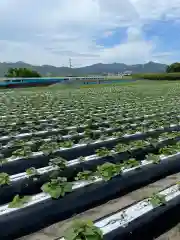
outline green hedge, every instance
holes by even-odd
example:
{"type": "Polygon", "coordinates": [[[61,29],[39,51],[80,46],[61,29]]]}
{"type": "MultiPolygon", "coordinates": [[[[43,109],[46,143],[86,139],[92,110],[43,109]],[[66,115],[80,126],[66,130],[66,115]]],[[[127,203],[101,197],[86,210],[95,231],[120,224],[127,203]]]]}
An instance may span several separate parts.
{"type": "Polygon", "coordinates": [[[139,79],[157,80],[180,80],[180,74],[179,72],[177,73],[152,73],[138,74],[134,74],[133,77],[139,79]]]}

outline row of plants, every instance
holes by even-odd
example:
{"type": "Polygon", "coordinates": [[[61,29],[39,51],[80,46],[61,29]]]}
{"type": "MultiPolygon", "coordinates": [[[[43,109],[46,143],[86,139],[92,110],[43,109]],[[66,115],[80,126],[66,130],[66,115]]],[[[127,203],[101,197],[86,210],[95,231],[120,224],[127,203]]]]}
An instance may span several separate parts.
{"type": "MultiPolygon", "coordinates": [[[[96,155],[94,158],[99,157],[101,158],[106,157],[111,157],[115,158],[116,164],[112,163],[106,163],[98,166],[96,171],[94,172],[87,170],[78,173],[74,180],[92,180],[98,177],[102,177],[104,180],[108,180],[125,170],[136,167],[141,167],[141,162],[134,159],[130,159],[123,162],[119,161],[117,157],[119,153],[128,151],[130,157],[132,152],[137,149],[141,149],[148,146],[154,147],[156,148],[158,144],[159,139],[163,140],[172,139],[180,136],[178,132],[173,133],[163,133],[160,138],[152,139],[151,138],[143,141],[142,140],[136,141],[131,142],[130,149],[128,145],[122,144],[118,144],[111,150],[104,147],[96,150],[96,155]]],[[[161,156],[168,156],[174,154],[179,153],[180,147],[179,142],[171,142],[166,146],[158,149],[158,154],[149,154],[146,158],[147,161],[150,161],[150,163],[157,164],[161,162],[161,156]]],[[[61,175],[62,170],[64,171],[68,166],[68,161],[62,158],[50,159],[49,166],[53,167],[50,170],[50,176],[57,176],[61,175]]],[[[41,175],[36,168],[32,167],[26,170],[26,177],[31,179],[32,181],[36,183],[41,175]]],[[[0,184],[1,186],[8,185],[14,183],[10,181],[10,176],[6,173],[0,173],[0,180],[1,178],[0,184]]],[[[53,181],[53,187],[56,182],[59,191],[59,179],[63,179],[63,183],[66,184],[68,179],[62,178],[58,178],[58,181],[53,181]]],[[[85,157],[79,157],[79,163],[87,161],[85,157]]],[[[51,180],[49,183],[51,187],[51,180]]],[[[44,185],[47,186],[47,184],[44,185]]]]}
{"type": "MultiPolygon", "coordinates": [[[[103,181],[108,181],[115,176],[120,174],[127,169],[135,168],[137,169],[144,166],[143,164],[135,159],[130,159],[121,163],[113,164],[115,163],[107,162],[98,166],[94,172],[86,170],[87,171],[79,172],[74,178],[75,181],[93,181],[100,177],[103,181]]],[[[67,162],[63,159],[51,159],[50,166],[56,167],[56,170],[52,171],[50,176],[51,178],[49,182],[43,184],[41,188],[42,191],[49,194],[53,199],[57,199],[60,197],[64,197],[66,193],[72,192],[73,188],[73,182],[68,182],[66,177],[56,177],[66,168],[67,162]]],[[[16,195],[13,199],[9,206],[15,208],[22,207],[24,203],[31,199],[26,196],[22,197],[16,195]],[[13,204],[13,203],[17,204],[18,199],[18,206],[13,204]]],[[[31,180],[36,182],[40,175],[37,169],[33,168],[26,169],[27,176],[31,178],[31,180]]],[[[0,173],[0,185],[2,186],[11,184],[9,175],[5,173],[0,173]]],[[[146,158],[147,161],[150,161],[150,163],[157,164],[161,161],[160,155],[150,154],[146,158]]],[[[172,152],[168,152],[166,147],[160,150],[160,154],[172,154],[172,152]]],[[[99,153],[106,149],[100,149],[96,151],[99,153]]],[[[180,149],[180,145],[177,145],[176,150],[180,149]]]]}
{"type": "MultiPolygon", "coordinates": [[[[77,187],[77,185],[73,187],[73,183],[71,182],[67,182],[65,178],[53,178],[52,180],[42,186],[43,191],[51,196],[55,199],[60,198],[58,197],[63,197],[74,189],[74,191],[77,187]]],[[[98,166],[96,173],[98,173],[97,176],[98,177],[102,178],[103,181],[108,182],[116,176],[119,172],[119,167],[117,163],[116,165],[109,163],[107,163],[101,166],[98,166]]],[[[16,195],[11,203],[8,204],[8,209],[12,209],[9,213],[13,211],[17,211],[18,208],[23,208],[28,206],[31,202],[33,197],[29,196],[16,195]]],[[[79,174],[81,179],[89,179],[87,180],[80,180],[80,182],[85,181],[87,181],[88,184],[94,182],[92,181],[97,181],[96,176],[92,175],[87,172],[82,174],[79,174]]],[[[157,195],[153,195],[149,200],[153,207],[156,207],[162,204],[164,199],[161,197],[157,195]]],[[[137,178],[139,174],[138,174],[140,167],[141,166],[137,165],[136,164],[137,178]]],[[[123,170],[123,168],[124,167],[120,168],[120,172],[121,174],[123,170]]],[[[1,215],[3,214],[3,210],[1,207],[1,215]]],[[[77,174],[77,179],[79,182],[79,177],[77,174]]],[[[46,195],[44,195],[45,199],[47,199],[46,195]]],[[[157,165],[158,164],[154,162],[153,164],[157,165]]],[[[25,209],[22,211],[26,211],[25,209]]]]}
{"type": "MultiPolygon", "coordinates": [[[[82,112],[77,112],[77,116],[75,115],[64,115],[64,118],[68,119],[69,118],[74,118],[79,117],[79,119],[81,119],[85,120],[84,117],[85,116],[89,117],[86,114],[93,115],[100,110],[104,113],[104,111],[107,107],[108,105],[109,109],[109,113],[111,113],[113,109],[114,108],[118,108],[117,109],[121,107],[127,111],[128,107],[132,109],[135,109],[135,105],[138,110],[140,110],[141,105],[143,106],[144,110],[148,111],[148,108],[144,108],[146,107],[142,104],[142,99],[137,98],[137,102],[135,103],[132,101],[136,101],[136,97],[134,96],[127,100],[127,98],[122,99],[124,95],[125,97],[127,93],[126,91],[125,93],[121,94],[121,99],[119,100],[119,104],[117,103],[114,107],[114,99],[118,97],[115,93],[112,100],[112,96],[109,96],[105,104],[104,101],[104,97],[102,102],[95,99],[92,103],[87,97],[82,99],[77,96],[78,100],[78,101],[73,100],[73,104],[79,104],[80,106],[78,109],[82,112]],[[96,108],[94,108],[94,104],[96,104],[96,108]],[[83,112],[84,107],[85,108],[85,112],[83,112]],[[89,107],[87,107],[87,104],[89,104],[89,107]],[[99,107],[98,109],[97,104],[97,102],[99,107]],[[127,104],[126,102],[131,102],[127,104]],[[141,101],[140,103],[138,102],[141,101]]],[[[49,111],[47,109],[49,104],[51,105],[53,101],[51,101],[51,103],[44,101],[45,107],[40,104],[41,105],[36,107],[34,106],[33,108],[40,117],[44,114],[45,118],[48,119],[48,113],[50,117],[50,121],[54,116],[52,114],[57,111],[57,116],[59,116],[61,112],[65,112],[69,113],[67,109],[71,106],[75,111],[76,106],[72,107],[72,100],[69,107],[69,101],[64,101],[63,107],[58,112],[57,107],[58,107],[57,102],[60,106],[62,105],[61,101],[61,97],[57,96],[56,97],[56,105],[55,103],[56,109],[51,108],[49,111]]],[[[26,106],[25,107],[23,102],[22,106],[20,106],[15,104],[15,108],[13,108],[13,110],[16,114],[19,119],[22,114],[22,113],[17,111],[16,107],[22,109],[23,112],[26,112],[25,119],[29,118],[28,117],[27,115],[28,113],[31,118],[35,117],[34,110],[31,112],[27,104],[28,99],[31,96],[28,96],[28,98],[25,96],[26,100],[25,102],[26,106]]],[[[153,101],[155,106],[157,109],[157,102],[151,100],[150,104],[149,105],[149,110],[153,108],[153,101]]],[[[6,123],[12,119],[12,115],[8,114],[7,119],[4,119],[6,123]]],[[[37,102],[38,98],[42,101],[41,96],[36,96],[36,100],[37,102]]],[[[63,119],[63,115],[61,119],[61,116],[60,118],[61,123],[63,119]]],[[[52,97],[54,101],[54,96],[48,96],[51,98],[52,97]]],[[[178,103],[179,102],[175,101],[174,102],[178,104],[178,103]]],[[[4,111],[3,106],[2,107],[2,111],[4,111]]],[[[161,103],[159,106],[162,107],[161,103]]],[[[9,108],[7,112],[9,113],[9,108]]],[[[90,95],[89,99],[92,96],[90,95]]],[[[17,98],[16,103],[18,99],[19,98],[17,98]]],[[[22,118],[22,122],[24,121],[22,118]]],[[[162,100],[161,98],[158,99],[162,100]]],[[[15,98],[12,99],[15,100],[15,98]]],[[[7,105],[10,106],[10,104],[7,105]]]]}
{"type": "MultiPolygon", "coordinates": [[[[30,166],[34,167],[37,166],[42,167],[46,165],[51,158],[56,156],[60,154],[64,156],[68,161],[73,160],[71,157],[73,153],[77,157],[83,156],[87,156],[95,151],[100,146],[109,146],[111,148],[119,142],[123,143],[124,140],[126,145],[118,144],[122,147],[121,152],[130,151],[128,152],[135,151],[136,153],[136,149],[144,148],[144,151],[151,149],[151,145],[155,145],[156,141],[151,137],[158,137],[161,133],[161,138],[157,141],[162,141],[166,134],[173,137],[178,137],[179,128],[173,127],[168,129],[167,134],[163,129],[157,130],[151,131],[146,135],[139,135],[135,138],[139,139],[143,139],[144,137],[148,140],[130,141],[132,136],[136,136],[136,135],[129,135],[128,137],[122,138],[122,132],[116,132],[113,138],[109,137],[110,136],[105,137],[101,137],[101,140],[95,141],[95,140],[87,142],[87,145],[81,144],[73,145],[78,147],[73,148],[71,141],[61,142],[61,147],[67,147],[61,149],[68,149],[65,151],[60,149],[56,150],[60,145],[57,141],[52,142],[49,144],[43,145],[44,149],[45,150],[41,149],[41,152],[33,152],[29,146],[20,148],[15,152],[19,155],[15,155],[10,158],[6,158],[1,155],[1,164],[3,164],[0,169],[9,169],[10,165],[13,161],[18,160],[16,169],[16,173],[20,166],[24,172],[26,164],[29,168],[30,166]],[[7,162],[9,165],[3,167],[7,162]],[[176,129],[177,133],[172,131],[176,129]],[[26,161],[19,161],[23,159],[26,161]],[[86,149],[90,149],[87,152],[86,149]],[[31,160],[28,162],[27,160],[31,160]]],[[[6,171],[13,173],[13,169],[9,170],[1,170],[6,171]]],[[[131,130],[130,134],[136,133],[131,130]]],[[[11,166],[15,166],[14,164],[11,166]]]]}
{"type": "Polygon", "coordinates": [[[135,132],[139,130],[143,132],[147,129],[150,128],[156,128],[159,126],[170,126],[170,122],[171,120],[171,124],[178,124],[179,122],[179,117],[177,117],[173,115],[169,116],[168,115],[165,117],[160,117],[153,121],[151,120],[137,121],[136,124],[124,123],[126,124],[120,124],[119,120],[113,122],[111,126],[112,127],[102,127],[98,129],[100,130],[93,130],[90,128],[86,128],[85,131],[80,134],[79,135],[78,131],[74,130],[69,131],[69,135],[64,136],[61,134],[56,135],[55,132],[47,138],[45,140],[42,135],[38,137],[32,135],[32,136],[28,138],[23,140],[19,139],[13,139],[7,144],[2,148],[10,148],[14,149],[14,147],[25,146],[31,146],[37,150],[34,151],[38,151],[38,146],[44,143],[50,142],[54,140],[60,141],[61,142],[66,139],[80,138],[79,139],[80,143],[89,139],[97,139],[102,136],[108,135],[108,136],[112,135],[114,131],[118,131],[121,130],[122,134],[131,134],[131,132],[135,132]]]}
{"type": "MultiPolygon", "coordinates": [[[[5,136],[9,135],[12,136],[24,133],[34,134],[39,131],[52,131],[55,129],[59,130],[60,133],[69,134],[72,130],[68,128],[66,129],[60,129],[58,125],[58,121],[56,119],[56,124],[53,125],[49,123],[47,124],[41,123],[40,125],[34,124],[22,126],[13,125],[11,126],[3,126],[1,130],[1,136],[5,136]]],[[[109,120],[107,120],[107,117],[103,118],[103,119],[97,116],[87,120],[88,119],[84,120],[85,126],[89,127],[90,128],[98,129],[98,126],[101,127],[104,125],[100,122],[102,121],[106,121],[107,126],[108,124],[111,125],[112,120],[112,116],[113,116],[113,120],[117,121],[121,122],[120,123],[124,121],[124,119],[123,115],[119,115],[116,111],[115,115],[114,115],[109,116],[109,120]],[[122,120],[121,118],[122,116],[122,120]]],[[[134,117],[134,113],[133,111],[130,116],[126,116],[129,118],[125,118],[125,120],[131,118],[133,119],[134,118],[134,121],[138,121],[138,119],[142,117],[143,118],[144,116],[139,115],[138,117],[134,117]]],[[[83,127],[79,126],[75,127],[75,128],[79,129],[78,128],[83,130],[83,127]]],[[[157,114],[160,115],[160,114],[158,110],[157,114]]],[[[172,108],[171,111],[172,113],[172,108]]]]}

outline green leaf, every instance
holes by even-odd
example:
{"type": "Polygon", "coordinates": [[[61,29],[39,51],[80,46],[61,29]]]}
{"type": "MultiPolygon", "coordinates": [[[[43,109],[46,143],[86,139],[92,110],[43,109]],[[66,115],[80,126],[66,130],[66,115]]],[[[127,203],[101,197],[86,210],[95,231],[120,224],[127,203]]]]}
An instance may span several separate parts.
{"type": "Polygon", "coordinates": [[[10,178],[8,174],[6,173],[0,173],[0,186],[5,185],[10,185],[10,178]]]}
{"type": "Polygon", "coordinates": [[[30,201],[31,197],[27,196],[19,197],[21,196],[17,195],[13,198],[13,201],[9,203],[8,207],[11,208],[20,208],[24,206],[24,204],[28,203],[30,201]]]}
{"type": "Polygon", "coordinates": [[[154,207],[158,207],[159,206],[166,203],[165,196],[158,194],[153,193],[152,197],[149,198],[149,200],[154,207]]]}
{"type": "Polygon", "coordinates": [[[67,165],[67,162],[64,158],[60,157],[56,157],[58,158],[51,159],[49,163],[50,166],[57,167],[61,170],[64,170],[65,169],[67,165]]]}
{"type": "Polygon", "coordinates": [[[36,168],[32,167],[27,169],[26,168],[26,173],[28,176],[32,176],[39,175],[38,170],[36,168]]]}
{"type": "Polygon", "coordinates": [[[58,179],[53,179],[49,182],[44,184],[43,185],[41,188],[43,192],[48,193],[52,198],[59,199],[57,198],[62,197],[67,193],[72,191],[72,183],[68,182],[67,182],[66,178],[56,178],[58,179]]]}
{"type": "Polygon", "coordinates": [[[118,174],[119,174],[119,168],[117,168],[115,164],[107,162],[108,163],[106,163],[102,165],[97,167],[97,175],[101,177],[106,181],[110,180],[112,177],[118,174]]]}
{"type": "Polygon", "coordinates": [[[74,221],[74,222],[70,228],[66,230],[65,234],[64,236],[66,240],[101,240],[103,239],[103,235],[101,230],[95,226],[94,225],[91,221],[86,221],[83,220],[79,221],[74,221]]]}

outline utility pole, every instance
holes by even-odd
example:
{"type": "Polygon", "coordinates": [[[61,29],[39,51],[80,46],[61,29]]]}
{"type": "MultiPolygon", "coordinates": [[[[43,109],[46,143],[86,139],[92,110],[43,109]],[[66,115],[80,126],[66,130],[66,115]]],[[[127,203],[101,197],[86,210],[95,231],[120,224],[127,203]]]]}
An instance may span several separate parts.
{"type": "Polygon", "coordinates": [[[69,67],[72,68],[72,65],[71,58],[69,58],[69,67]]]}

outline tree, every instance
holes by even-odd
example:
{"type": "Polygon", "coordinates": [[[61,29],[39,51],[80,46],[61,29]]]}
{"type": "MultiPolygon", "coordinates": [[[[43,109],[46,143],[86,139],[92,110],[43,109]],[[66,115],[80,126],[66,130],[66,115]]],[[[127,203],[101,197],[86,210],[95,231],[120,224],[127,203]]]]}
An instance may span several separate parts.
{"type": "Polygon", "coordinates": [[[41,75],[37,72],[33,70],[25,68],[9,68],[7,74],[5,74],[5,77],[11,77],[15,78],[22,77],[28,77],[26,78],[33,77],[41,77],[41,75]]]}
{"type": "Polygon", "coordinates": [[[180,63],[177,62],[172,64],[168,66],[167,65],[166,72],[169,73],[180,72],[180,63]]]}

